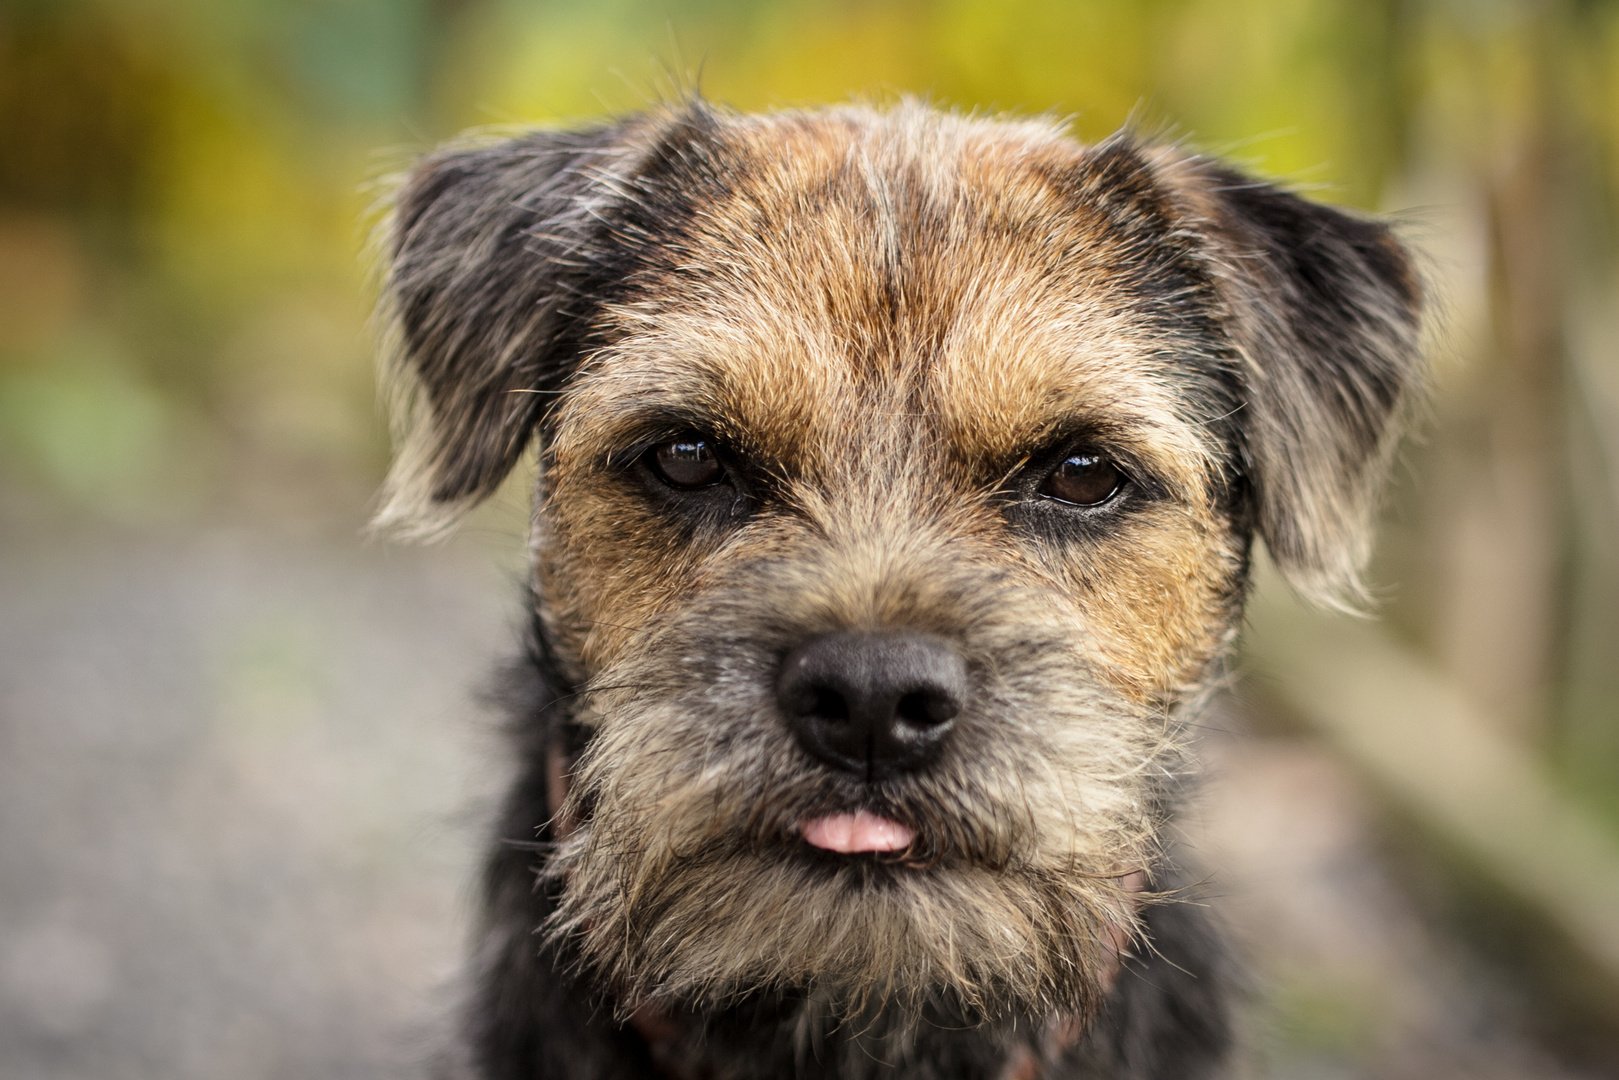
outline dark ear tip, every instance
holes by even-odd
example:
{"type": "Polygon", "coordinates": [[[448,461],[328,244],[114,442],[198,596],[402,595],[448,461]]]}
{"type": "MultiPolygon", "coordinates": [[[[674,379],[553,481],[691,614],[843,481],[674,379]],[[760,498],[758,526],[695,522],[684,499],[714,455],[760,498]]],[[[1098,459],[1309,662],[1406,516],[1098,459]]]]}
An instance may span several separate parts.
{"type": "Polygon", "coordinates": [[[532,441],[532,434],[539,420],[541,395],[509,391],[493,396],[499,399],[482,408],[481,413],[494,418],[494,422],[468,427],[443,440],[444,452],[435,470],[436,482],[432,489],[432,501],[444,507],[478,502],[491,495],[519,462],[532,441]]]}
{"type": "Polygon", "coordinates": [[[503,140],[478,135],[424,156],[396,193],[388,245],[391,259],[381,306],[387,347],[384,387],[394,414],[396,452],[378,525],[393,535],[435,535],[496,489],[530,444],[550,393],[565,384],[588,335],[617,239],[602,223],[602,195],[636,167],[640,130],[634,118],[575,131],[531,131],[503,140]]]}
{"type": "Polygon", "coordinates": [[[1361,581],[1380,495],[1399,434],[1427,380],[1419,347],[1424,293],[1416,262],[1386,221],[1312,202],[1203,158],[1183,159],[1176,174],[1188,204],[1200,214],[1216,285],[1225,302],[1227,331],[1240,357],[1247,401],[1242,428],[1260,532],[1278,567],[1295,589],[1317,603],[1343,610],[1364,610],[1369,601],[1361,581]]]}
{"type": "Polygon", "coordinates": [[[410,238],[434,203],[470,177],[469,171],[457,157],[446,160],[441,156],[435,155],[419,161],[401,187],[395,199],[392,257],[399,258],[410,238]]]}

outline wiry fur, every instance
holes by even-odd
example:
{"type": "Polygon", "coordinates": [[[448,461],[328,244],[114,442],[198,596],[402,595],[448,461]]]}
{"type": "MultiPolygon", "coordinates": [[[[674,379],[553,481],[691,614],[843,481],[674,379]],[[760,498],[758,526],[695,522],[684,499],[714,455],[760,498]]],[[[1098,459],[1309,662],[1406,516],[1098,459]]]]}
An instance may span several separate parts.
{"type": "Polygon", "coordinates": [[[888,552],[859,551],[859,560],[895,584],[884,613],[850,611],[839,592],[869,593],[836,580],[850,568],[806,553],[750,560],[599,676],[615,690],[593,695],[580,720],[594,732],[575,782],[583,827],[564,843],[550,870],[566,886],[554,935],[580,934],[585,958],[639,1002],[653,997],[719,1003],[756,989],[799,987],[862,1007],[870,996],[916,1006],[929,994],[945,994],[977,1014],[1046,1013],[1093,997],[1104,920],[1132,923],[1122,877],[1156,862],[1155,838],[1164,803],[1154,788],[1179,771],[1166,716],[1097,687],[1082,651],[1069,640],[1073,614],[1050,602],[1050,592],[1001,580],[994,562],[976,566],[949,551],[943,529],[899,539],[888,552]],[[805,634],[851,624],[925,627],[959,640],[981,687],[954,735],[975,748],[918,778],[873,785],[805,768],[770,694],[777,659],[805,634]],[[793,832],[797,821],[854,805],[918,824],[924,840],[902,861],[930,868],[918,873],[804,858],[793,832]]]}
{"type": "Polygon", "coordinates": [[[1370,555],[1372,521],[1407,410],[1423,388],[1422,374],[1412,366],[1418,347],[1420,284],[1408,258],[1386,226],[1305,202],[1211,162],[1192,160],[1167,170],[1185,198],[1187,226],[1210,238],[1206,247],[1232,339],[1241,356],[1251,415],[1244,424],[1248,474],[1253,477],[1261,533],[1292,584],[1304,594],[1329,606],[1351,608],[1367,599],[1359,574],[1370,555]]]}
{"type": "Polygon", "coordinates": [[[863,1076],[877,1060],[917,1075],[996,1076],[1021,1052],[1066,1075],[1189,1077],[1215,1067],[1226,1041],[1218,951],[1196,908],[1136,892],[1141,873],[1174,892],[1161,841],[1184,768],[1184,727],[1217,679],[1238,626],[1255,530],[1299,587],[1326,600],[1355,597],[1377,490],[1417,371],[1416,288],[1406,258],[1383,226],[1315,206],[1176,149],[1145,148],[1127,135],[1082,148],[1048,122],[962,119],[915,106],[737,117],[695,102],[582,133],[543,133],[428,157],[398,197],[388,298],[400,342],[391,370],[417,394],[383,520],[396,529],[432,532],[492,489],[537,434],[543,468],[535,509],[535,687],[518,715],[524,770],[492,860],[471,1043],[482,1076],[639,1076],[660,1052],[718,1076],[863,1076]],[[946,640],[966,664],[971,690],[934,765],[875,782],[827,768],[802,752],[780,714],[773,691],[783,656],[820,633],[901,631],[946,640]],[[908,823],[918,840],[894,857],[837,857],[807,847],[797,829],[806,818],[858,808],[908,823]],[[723,446],[730,479],[722,491],[682,496],[648,476],[644,450],[693,430],[723,446]],[[1105,453],[1130,479],[1105,508],[1080,512],[1040,497],[1040,480],[1075,446],[1105,453]],[[561,828],[551,831],[559,746],[573,761],[561,828]],[[663,1052],[645,1040],[652,1014],[679,1033],[663,1052]],[[1114,980],[1113,944],[1122,934],[1142,942],[1114,980]],[[1089,1022],[1084,1040],[1041,1034],[1089,1022]]]}
{"type": "Polygon", "coordinates": [[[629,145],[633,124],[499,140],[477,139],[424,160],[396,194],[384,244],[392,251],[383,296],[383,323],[388,344],[383,375],[394,426],[396,453],[375,527],[400,536],[427,539],[444,533],[461,514],[491,493],[528,447],[535,424],[567,370],[582,323],[590,317],[595,268],[589,234],[595,204],[607,200],[616,176],[635,161],[629,145]],[[462,213],[444,215],[441,199],[450,191],[462,213]]]}

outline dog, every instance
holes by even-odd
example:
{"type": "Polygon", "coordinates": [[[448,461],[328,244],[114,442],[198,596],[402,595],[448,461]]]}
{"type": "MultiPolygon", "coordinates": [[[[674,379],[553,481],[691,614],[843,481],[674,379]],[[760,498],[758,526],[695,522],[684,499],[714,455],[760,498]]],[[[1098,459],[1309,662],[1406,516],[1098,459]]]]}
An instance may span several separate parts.
{"type": "Polygon", "coordinates": [[[1244,608],[1256,535],[1295,589],[1326,604],[1356,605],[1380,488],[1424,372],[1418,343],[1422,289],[1411,258],[1384,223],[1309,202],[1196,153],[1126,133],[1081,146],[1053,119],[964,117],[912,102],[744,116],[692,98],[589,128],[477,138],[429,154],[400,183],[389,218],[383,303],[398,446],[377,523],[398,534],[436,536],[492,492],[536,443],[531,644],[508,689],[518,770],[486,866],[459,1071],[480,1078],[1194,1078],[1219,1074],[1233,1044],[1234,978],[1211,919],[1191,896],[1169,832],[1190,770],[1187,731],[1225,677],[1244,608]]]}

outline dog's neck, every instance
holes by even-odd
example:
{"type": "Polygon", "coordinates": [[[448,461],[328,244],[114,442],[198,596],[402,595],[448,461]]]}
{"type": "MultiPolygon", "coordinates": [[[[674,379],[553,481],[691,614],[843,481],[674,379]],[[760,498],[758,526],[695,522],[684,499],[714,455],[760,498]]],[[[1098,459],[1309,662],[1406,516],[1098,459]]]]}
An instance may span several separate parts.
{"type": "MultiPolygon", "coordinates": [[[[735,1075],[725,1064],[738,1058],[757,1069],[761,1062],[742,1047],[724,1045],[701,1021],[683,1023],[664,1011],[641,1009],[631,1015],[627,1025],[644,1044],[657,1072],[670,1080],[711,1080],[715,1077],[735,1075]]],[[[1041,1080],[1060,1072],[1063,1059],[1084,1039],[1088,1026],[1081,1018],[1057,1018],[1036,1030],[996,1029],[973,1056],[981,1065],[973,1073],[997,1080],[1041,1080]]],[[[864,1072],[888,1076],[903,1074],[903,1066],[890,1061],[895,1041],[915,1049],[915,1041],[924,1036],[916,1032],[896,1041],[866,1032],[850,1036],[845,1056],[855,1060],[864,1072]]],[[[958,1039],[969,1033],[960,1027],[933,1029],[932,1034],[948,1031],[958,1039]]]]}
{"type": "MultiPolygon", "coordinates": [[[[709,1080],[723,1072],[715,1067],[714,1056],[724,1054],[723,1037],[697,1017],[653,1006],[643,1006],[630,1013],[625,1027],[644,1043],[647,1053],[659,1072],[670,1080],[709,1080]]],[[[1084,1037],[1088,1026],[1085,1016],[1070,1013],[1055,1015],[1042,1024],[1014,1026],[1010,1034],[997,1032],[1002,1063],[988,1072],[997,1080],[1043,1080],[1084,1037]]],[[[567,799],[575,758],[566,723],[555,723],[544,755],[551,839],[560,842],[578,827],[567,799]]],[[[1110,961],[1101,981],[1102,997],[1106,997],[1118,975],[1129,939],[1118,932],[1106,951],[1110,961]]],[[[847,1025],[848,1021],[829,1016],[826,1026],[833,1029],[847,1025]]],[[[882,1060],[867,1047],[861,1047],[862,1057],[882,1060]]],[[[855,1035],[855,1042],[865,1041],[861,1035],[855,1035]]]]}

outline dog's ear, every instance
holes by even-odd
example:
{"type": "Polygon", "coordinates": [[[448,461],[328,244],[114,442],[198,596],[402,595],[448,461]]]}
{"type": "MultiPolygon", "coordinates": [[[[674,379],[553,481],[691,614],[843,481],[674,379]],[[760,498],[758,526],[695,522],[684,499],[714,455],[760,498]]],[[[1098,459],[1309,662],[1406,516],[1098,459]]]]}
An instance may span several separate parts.
{"type": "Polygon", "coordinates": [[[466,510],[492,493],[528,448],[546,404],[572,371],[602,285],[611,273],[610,237],[603,214],[637,157],[634,121],[577,131],[534,132],[512,139],[439,151],[422,160],[398,187],[384,230],[386,272],[380,314],[386,336],[383,379],[393,419],[396,454],[373,527],[394,536],[429,537],[445,532],[466,510]]]}
{"type": "Polygon", "coordinates": [[[1411,406],[1426,387],[1426,370],[1420,351],[1422,288],[1410,257],[1385,224],[1311,202],[1202,158],[1181,158],[1172,168],[1177,186],[1197,218],[1193,230],[1203,241],[1244,386],[1242,431],[1244,467],[1254,496],[1258,530],[1279,569],[1297,590],[1320,603],[1353,610],[1368,600],[1360,578],[1371,551],[1372,528],[1392,457],[1411,406]]]}

